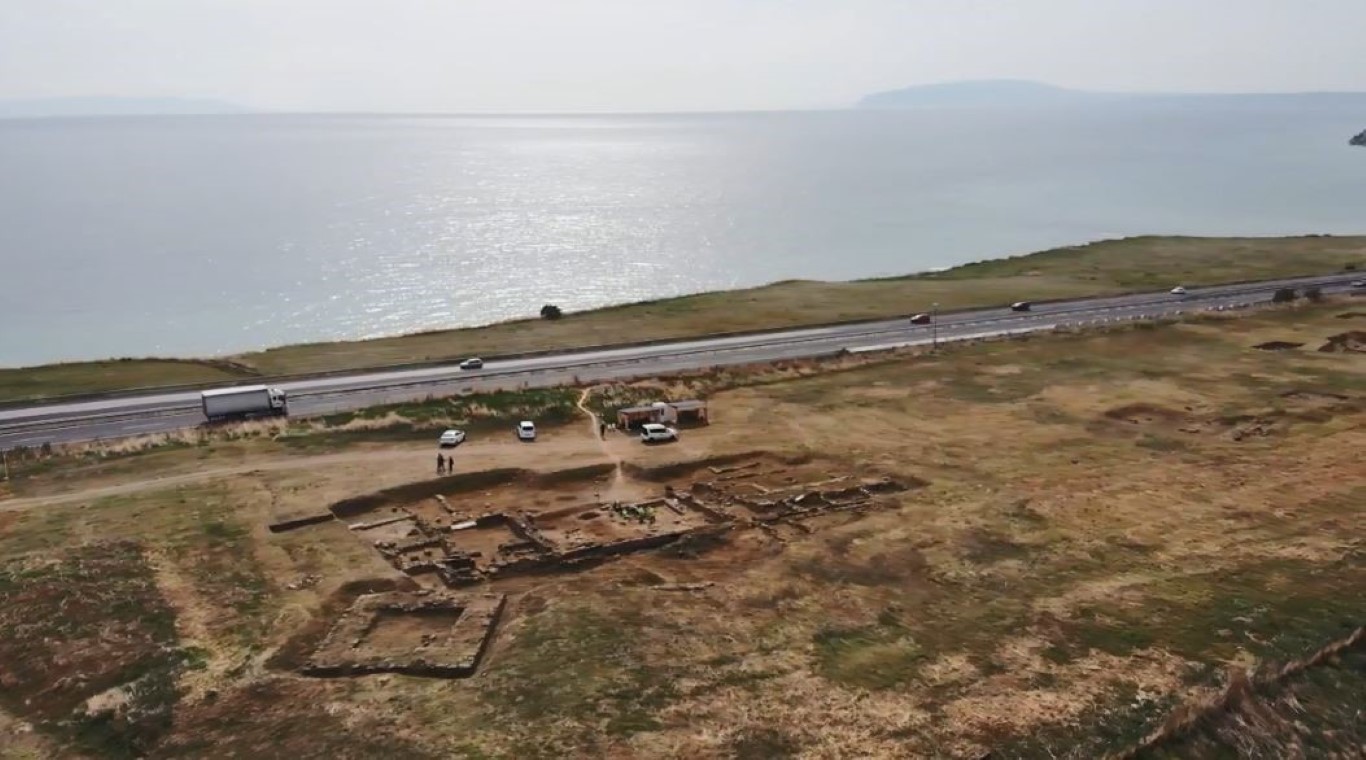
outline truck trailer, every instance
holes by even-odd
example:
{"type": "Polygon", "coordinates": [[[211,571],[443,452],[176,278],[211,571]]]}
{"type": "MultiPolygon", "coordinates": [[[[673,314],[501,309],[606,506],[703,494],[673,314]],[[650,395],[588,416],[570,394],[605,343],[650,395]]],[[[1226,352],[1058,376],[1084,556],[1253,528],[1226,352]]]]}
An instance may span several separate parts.
{"type": "Polygon", "coordinates": [[[262,385],[226,388],[204,391],[201,396],[203,412],[206,418],[211,421],[227,420],[269,415],[278,416],[287,416],[287,396],[283,390],[262,385]]]}

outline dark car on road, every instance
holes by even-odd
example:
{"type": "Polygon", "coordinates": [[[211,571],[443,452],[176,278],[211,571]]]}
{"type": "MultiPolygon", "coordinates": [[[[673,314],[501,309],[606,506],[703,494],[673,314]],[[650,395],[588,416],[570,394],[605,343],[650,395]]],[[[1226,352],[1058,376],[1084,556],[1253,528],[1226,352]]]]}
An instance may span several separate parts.
{"type": "Polygon", "coordinates": [[[1032,307],[1032,303],[1027,301],[1015,302],[1010,306],[1011,310],[1017,312],[1026,312],[1030,311],[1032,307]]]}
{"type": "Polygon", "coordinates": [[[910,319],[910,324],[929,324],[931,321],[931,315],[924,313],[913,315],[910,319]]]}

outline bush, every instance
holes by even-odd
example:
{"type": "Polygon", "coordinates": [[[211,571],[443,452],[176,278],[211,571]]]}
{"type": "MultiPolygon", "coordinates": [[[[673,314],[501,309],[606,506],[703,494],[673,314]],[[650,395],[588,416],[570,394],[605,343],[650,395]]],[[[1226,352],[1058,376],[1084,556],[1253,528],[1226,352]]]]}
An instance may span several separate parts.
{"type": "Polygon", "coordinates": [[[1355,271],[1359,266],[1355,263],[1347,263],[1344,267],[1344,271],[1349,271],[1347,272],[1355,271]]]}
{"type": "Polygon", "coordinates": [[[1322,300],[1323,296],[1321,288],[1317,286],[1307,288],[1304,292],[1304,297],[1309,300],[1316,303],[1322,300]]]}
{"type": "Polygon", "coordinates": [[[548,320],[559,320],[563,315],[561,308],[552,304],[545,304],[540,311],[540,318],[548,320]]]}
{"type": "Polygon", "coordinates": [[[1297,297],[1296,291],[1291,288],[1282,288],[1276,290],[1273,295],[1272,303],[1286,303],[1294,301],[1297,297]]]}

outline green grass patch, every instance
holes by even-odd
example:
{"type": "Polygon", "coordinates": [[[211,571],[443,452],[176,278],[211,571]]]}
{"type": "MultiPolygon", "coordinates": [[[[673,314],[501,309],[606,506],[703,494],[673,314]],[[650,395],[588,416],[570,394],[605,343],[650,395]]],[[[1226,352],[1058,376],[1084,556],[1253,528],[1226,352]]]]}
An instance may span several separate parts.
{"type": "Polygon", "coordinates": [[[202,599],[212,602],[225,618],[217,632],[232,636],[240,643],[250,646],[258,643],[268,625],[271,599],[270,586],[255,555],[255,544],[249,530],[236,513],[230,500],[224,494],[208,491],[186,505],[193,521],[188,529],[178,534],[168,545],[170,555],[182,572],[189,576],[202,599]]]}
{"type": "Polygon", "coordinates": [[[945,280],[1055,276],[1094,281],[1131,289],[1166,289],[1176,284],[1201,285],[1242,280],[1283,278],[1307,272],[1337,272],[1366,265],[1366,251],[1361,237],[1312,236],[1289,238],[1204,238],[1157,236],[1143,236],[1050,250],[1027,255],[972,263],[942,272],[919,275],[918,279],[945,280]]]}
{"type": "Polygon", "coordinates": [[[495,722],[511,718],[539,725],[567,722],[577,727],[577,732],[590,738],[601,725],[609,736],[623,736],[661,728],[654,714],[677,696],[668,666],[650,666],[633,642],[648,628],[660,624],[646,620],[642,612],[623,604],[605,612],[564,601],[527,619],[495,666],[490,666],[481,696],[495,722]]]}
{"type": "Polygon", "coordinates": [[[1195,730],[1137,755],[1138,760],[1173,760],[1188,758],[1264,758],[1300,757],[1345,758],[1359,756],[1366,743],[1366,722],[1361,721],[1361,705],[1366,704],[1366,650],[1360,647],[1343,653],[1339,659],[1307,670],[1282,683],[1258,689],[1255,703],[1247,707],[1214,715],[1197,725],[1195,730]]]}
{"type": "Polygon", "coordinates": [[[46,733],[83,751],[106,757],[143,757],[171,727],[171,711],[177,699],[176,675],[193,657],[177,645],[174,614],[161,596],[139,545],[128,540],[90,544],[52,560],[31,557],[0,566],[0,672],[6,685],[0,692],[0,702],[9,712],[30,721],[46,733]],[[123,708],[88,713],[83,705],[89,698],[118,686],[125,692],[123,708]]]}
{"type": "Polygon", "coordinates": [[[1230,571],[1220,571],[1164,581],[1146,588],[1143,600],[1134,604],[1101,603],[1081,609],[1076,620],[1067,626],[1070,645],[1082,650],[1093,649],[1123,656],[1144,648],[1159,647],[1196,661],[1210,662],[1231,660],[1241,649],[1265,660],[1289,660],[1366,622],[1366,596],[1359,591],[1366,586],[1366,559],[1352,554],[1342,564],[1321,565],[1295,560],[1271,560],[1230,571]]]}
{"type": "Polygon", "coordinates": [[[1172,695],[1154,698],[1138,695],[1131,685],[1117,685],[1076,720],[1063,724],[1042,727],[1025,736],[1010,736],[1006,735],[981,737],[993,746],[993,756],[1026,759],[1051,760],[1055,758],[1099,758],[1134,745],[1162,723],[1179,701],[1172,695]]]}
{"type": "Polygon", "coordinates": [[[812,636],[816,654],[817,670],[823,677],[846,686],[873,690],[888,689],[904,684],[914,678],[926,655],[922,648],[893,612],[884,612],[874,624],[859,626],[824,626],[812,636]]]}
{"type": "Polygon", "coordinates": [[[571,388],[549,388],[472,394],[379,406],[322,417],[323,428],[319,429],[303,419],[274,440],[297,453],[319,453],[367,442],[408,442],[415,438],[434,437],[447,428],[457,428],[472,432],[494,432],[505,428],[509,433],[517,421],[529,418],[545,428],[571,423],[582,414],[576,407],[579,392],[571,388]],[[337,429],[359,419],[370,423],[347,429],[337,429]]]}
{"type": "Polygon", "coordinates": [[[140,388],[189,384],[234,382],[253,375],[252,369],[231,362],[211,360],[142,359],[116,359],[100,361],[54,364],[28,368],[0,369],[0,400],[43,399],[64,395],[93,393],[140,388]]]}

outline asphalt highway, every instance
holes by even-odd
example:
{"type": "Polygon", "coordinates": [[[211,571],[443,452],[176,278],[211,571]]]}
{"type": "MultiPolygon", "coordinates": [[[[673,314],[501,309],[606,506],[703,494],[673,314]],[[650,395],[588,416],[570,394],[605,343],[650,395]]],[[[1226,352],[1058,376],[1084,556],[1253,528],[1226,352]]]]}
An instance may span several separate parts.
{"type": "MultiPolygon", "coordinates": [[[[804,328],[755,335],[703,338],[646,346],[599,349],[488,362],[482,370],[463,371],[452,365],[295,380],[274,384],[288,392],[290,416],[312,416],[455,393],[549,386],[667,374],[684,370],[829,355],[843,351],[862,352],[955,341],[1223,309],[1249,307],[1270,301],[1276,288],[1318,286],[1327,294],[1350,290],[1351,274],[1188,289],[1185,296],[1162,292],[1035,304],[1029,312],[1014,312],[1005,306],[939,315],[934,325],[913,325],[906,319],[829,327],[804,328]]],[[[203,423],[198,390],[171,392],[0,410],[0,449],[115,438],[194,427],[203,423]]]]}

